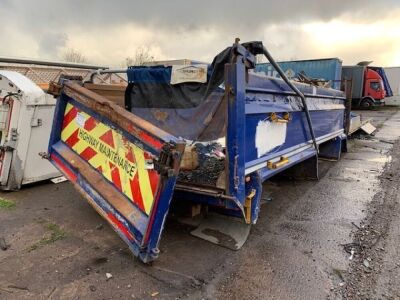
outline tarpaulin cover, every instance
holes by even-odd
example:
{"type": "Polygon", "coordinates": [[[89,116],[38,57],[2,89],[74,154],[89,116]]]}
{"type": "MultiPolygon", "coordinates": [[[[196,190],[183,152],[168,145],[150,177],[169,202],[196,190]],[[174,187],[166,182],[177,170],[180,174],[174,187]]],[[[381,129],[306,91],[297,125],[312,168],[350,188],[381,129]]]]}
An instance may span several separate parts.
{"type": "MultiPolygon", "coordinates": [[[[188,82],[174,85],[170,84],[172,67],[159,66],[149,67],[129,67],[128,72],[128,79],[129,83],[125,97],[125,103],[128,110],[158,127],[176,136],[190,140],[209,141],[225,136],[227,105],[222,84],[224,80],[224,70],[225,64],[231,62],[233,57],[233,48],[229,47],[215,57],[212,64],[208,67],[207,78],[207,83],[198,83],[188,82]]],[[[272,78],[249,72],[247,86],[250,90],[246,90],[246,112],[256,113],[259,109],[260,105],[271,108],[271,112],[276,111],[300,111],[304,109],[301,100],[282,79],[272,78]],[[255,90],[260,88],[265,92],[259,93],[255,90]]],[[[309,109],[314,110],[343,109],[342,100],[344,96],[342,91],[311,86],[306,84],[294,83],[306,96],[309,109]]],[[[260,53],[261,41],[241,44],[254,54],[260,53]]]]}
{"type": "Polygon", "coordinates": [[[232,48],[228,47],[215,57],[207,72],[207,83],[201,83],[187,82],[174,85],[170,84],[172,67],[157,66],[151,67],[130,67],[127,73],[129,82],[125,97],[125,103],[128,110],[158,127],[176,136],[191,140],[206,141],[216,139],[225,135],[226,113],[223,87],[220,87],[224,80],[224,65],[230,62],[232,55],[232,48]]]}

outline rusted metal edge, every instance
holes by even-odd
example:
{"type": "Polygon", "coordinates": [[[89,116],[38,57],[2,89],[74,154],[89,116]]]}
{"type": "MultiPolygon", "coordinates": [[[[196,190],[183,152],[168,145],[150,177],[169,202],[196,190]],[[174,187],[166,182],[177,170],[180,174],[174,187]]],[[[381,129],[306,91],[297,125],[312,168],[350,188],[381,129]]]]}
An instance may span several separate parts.
{"type": "Polygon", "coordinates": [[[211,189],[202,188],[191,186],[187,186],[183,184],[176,184],[174,189],[184,192],[196,193],[202,195],[209,196],[221,199],[221,200],[225,200],[232,201],[240,210],[242,214],[244,219],[245,219],[245,212],[244,207],[238,199],[234,197],[224,194],[220,190],[219,192],[211,189]]]}
{"type": "Polygon", "coordinates": [[[233,200],[234,197],[224,194],[225,189],[213,188],[205,187],[193,185],[193,184],[189,185],[184,183],[177,183],[174,187],[178,190],[192,192],[205,195],[212,196],[216,198],[226,199],[229,200],[233,200]]]}
{"type": "Polygon", "coordinates": [[[151,134],[155,138],[166,142],[175,141],[173,142],[185,144],[172,135],[157,127],[145,120],[137,116],[105,98],[79,85],[78,83],[70,81],[65,83],[63,88],[63,92],[70,97],[114,123],[126,131],[132,134],[148,145],[148,141],[143,141],[141,138],[141,130],[151,134]]]}

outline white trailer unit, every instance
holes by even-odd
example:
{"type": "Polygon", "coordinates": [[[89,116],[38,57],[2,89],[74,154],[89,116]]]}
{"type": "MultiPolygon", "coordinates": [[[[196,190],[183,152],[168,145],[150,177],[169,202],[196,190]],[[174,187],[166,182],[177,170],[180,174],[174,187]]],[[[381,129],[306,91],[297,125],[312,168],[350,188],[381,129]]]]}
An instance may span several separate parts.
{"type": "Polygon", "coordinates": [[[47,147],[53,119],[56,99],[51,95],[47,94],[35,83],[23,75],[14,71],[0,70],[0,189],[13,190],[19,189],[21,185],[60,176],[60,174],[46,159],[42,159],[39,155],[40,152],[47,152],[47,147]]]}
{"type": "MultiPolygon", "coordinates": [[[[14,58],[0,57],[0,189],[11,190],[18,190],[22,185],[61,176],[59,172],[46,160],[39,156],[39,152],[47,152],[47,147],[52,125],[55,106],[55,100],[53,96],[45,92],[49,87],[50,82],[58,82],[61,76],[74,76],[81,77],[84,81],[92,79],[92,74],[98,70],[104,70],[108,67],[64,62],[44,61],[14,58]]],[[[108,74],[93,76],[99,89],[102,83],[113,84],[122,84],[127,82],[120,74],[108,74]]]]}
{"type": "Polygon", "coordinates": [[[400,67],[388,67],[384,69],[390,85],[393,92],[393,96],[385,98],[385,101],[386,105],[393,105],[400,106],[400,67]]]}

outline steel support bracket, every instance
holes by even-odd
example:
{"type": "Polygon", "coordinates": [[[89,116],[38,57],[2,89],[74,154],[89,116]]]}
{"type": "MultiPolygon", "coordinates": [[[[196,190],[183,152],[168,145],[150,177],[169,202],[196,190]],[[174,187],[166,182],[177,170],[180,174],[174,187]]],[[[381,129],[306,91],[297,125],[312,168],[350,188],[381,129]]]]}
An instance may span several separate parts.
{"type": "Polygon", "coordinates": [[[256,194],[256,190],[254,189],[252,189],[249,194],[248,196],[247,194],[244,205],[245,219],[246,224],[251,224],[251,216],[252,200],[256,194]]]}

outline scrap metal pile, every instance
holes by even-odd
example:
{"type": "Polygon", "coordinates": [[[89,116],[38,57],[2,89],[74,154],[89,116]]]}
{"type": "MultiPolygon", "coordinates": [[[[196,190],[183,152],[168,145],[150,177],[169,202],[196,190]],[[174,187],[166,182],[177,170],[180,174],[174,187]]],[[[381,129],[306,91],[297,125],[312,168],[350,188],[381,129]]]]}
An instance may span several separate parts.
{"type": "Polygon", "coordinates": [[[199,185],[218,186],[218,180],[223,176],[223,172],[225,168],[225,157],[224,150],[221,144],[214,142],[209,144],[199,143],[187,148],[184,155],[181,166],[181,170],[178,177],[178,181],[181,182],[195,184],[199,185]]]}

